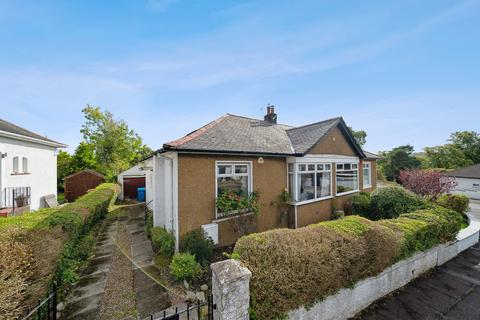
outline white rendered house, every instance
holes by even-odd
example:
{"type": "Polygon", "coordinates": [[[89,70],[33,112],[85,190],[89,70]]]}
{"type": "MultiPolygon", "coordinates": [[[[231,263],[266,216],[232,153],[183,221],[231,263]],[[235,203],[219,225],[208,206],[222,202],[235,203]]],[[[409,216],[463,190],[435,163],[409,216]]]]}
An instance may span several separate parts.
{"type": "Polygon", "coordinates": [[[36,210],[45,206],[44,199],[46,195],[57,195],[57,152],[58,148],[63,148],[67,145],[52,140],[12,124],[4,120],[0,119],[0,208],[11,208],[29,205],[31,210],[36,210]]]}

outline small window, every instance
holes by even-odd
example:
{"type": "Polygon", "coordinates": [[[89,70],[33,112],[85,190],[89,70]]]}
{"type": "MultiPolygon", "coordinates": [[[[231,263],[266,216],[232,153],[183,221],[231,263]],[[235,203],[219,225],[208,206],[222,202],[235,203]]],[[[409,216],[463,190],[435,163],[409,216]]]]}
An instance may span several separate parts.
{"type": "Polygon", "coordinates": [[[16,157],[13,157],[13,173],[19,173],[19,159],[16,155],[16,157]]]}
{"type": "Polygon", "coordinates": [[[247,174],[248,172],[247,165],[235,165],[235,173],[238,174],[247,174]]]}
{"type": "Polygon", "coordinates": [[[336,184],[337,194],[342,194],[350,192],[357,191],[358,189],[358,173],[357,164],[344,163],[340,163],[336,165],[337,169],[336,174],[336,184]]]}
{"type": "Polygon", "coordinates": [[[28,159],[27,157],[23,157],[22,160],[22,165],[23,173],[28,173],[28,159]]]}
{"type": "Polygon", "coordinates": [[[219,165],[218,168],[218,174],[231,174],[232,172],[232,166],[230,165],[219,165]]]}
{"type": "Polygon", "coordinates": [[[369,162],[364,162],[363,165],[363,188],[370,187],[371,187],[371,163],[369,162]]]}

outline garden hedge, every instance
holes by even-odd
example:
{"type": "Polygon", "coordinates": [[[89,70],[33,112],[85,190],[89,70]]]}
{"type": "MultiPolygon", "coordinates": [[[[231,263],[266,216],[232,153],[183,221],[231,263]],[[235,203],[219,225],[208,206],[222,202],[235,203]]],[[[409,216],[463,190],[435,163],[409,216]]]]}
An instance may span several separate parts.
{"type": "Polygon", "coordinates": [[[397,261],[418,251],[427,249],[437,244],[453,240],[461,227],[461,215],[454,211],[438,207],[402,214],[399,218],[389,220],[373,221],[357,216],[349,216],[343,219],[325,222],[298,229],[278,229],[246,236],[239,239],[235,247],[235,255],[253,273],[250,284],[251,300],[251,317],[257,319],[272,319],[284,317],[288,311],[304,306],[308,307],[343,288],[352,286],[358,281],[377,274],[397,261]]]}
{"type": "Polygon", "coordinates": [[[46,294],[53,281],[57,283],[61,295],[67,285],[78,281],[77,271],[93,253],[94,241],[92,231],[105,216],[111,203],[115,200],[118,192],[118,186],[114,184],[102,184],[94,190],[81,197],[76,201],[58,208],[44,209],[23,215],[0,219],[0,313],[8,318],[16,318],[23,314],[26,308],[31,307],[46,294]]]}

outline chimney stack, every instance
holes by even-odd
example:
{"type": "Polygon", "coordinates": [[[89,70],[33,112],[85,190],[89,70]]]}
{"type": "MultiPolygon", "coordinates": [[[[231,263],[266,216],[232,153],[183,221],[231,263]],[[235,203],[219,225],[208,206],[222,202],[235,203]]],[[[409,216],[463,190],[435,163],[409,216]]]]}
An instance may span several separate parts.
{"type": "Polygon", "coordinates": [[[264,121],[269,122],[273,124],[276,124],[277,122],[277,115],[275,112],[275,108],[273,105],[269,104],[267,106],[267,113],[264,117],[264,121]]]}

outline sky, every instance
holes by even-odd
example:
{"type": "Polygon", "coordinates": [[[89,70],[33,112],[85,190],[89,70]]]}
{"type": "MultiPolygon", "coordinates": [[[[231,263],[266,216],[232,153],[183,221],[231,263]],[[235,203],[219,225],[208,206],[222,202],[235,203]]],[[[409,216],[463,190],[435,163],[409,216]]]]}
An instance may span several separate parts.
{"type": "Polygon", "coordinates": [[[348,125],[368,132],[366,150],[376,152],[409,143],[419,152],[425,147],[446,143],[451,132],[462,130],[480,130],[480,0],[322,1],[228,1],[180,0],[52,1],[0,0],[0,117],[21,126],[69,145],[68,151],[73,151],[82,139],[80,128],[84,120],[81,110],[87,103],[108,110],[141,135],[145,143],[154,149],[160,148],[163,143],[180,137],[226,113],[262,118],[268,103],[275,105],[280,123],[301,125],[342,115],[348,125]]]}

